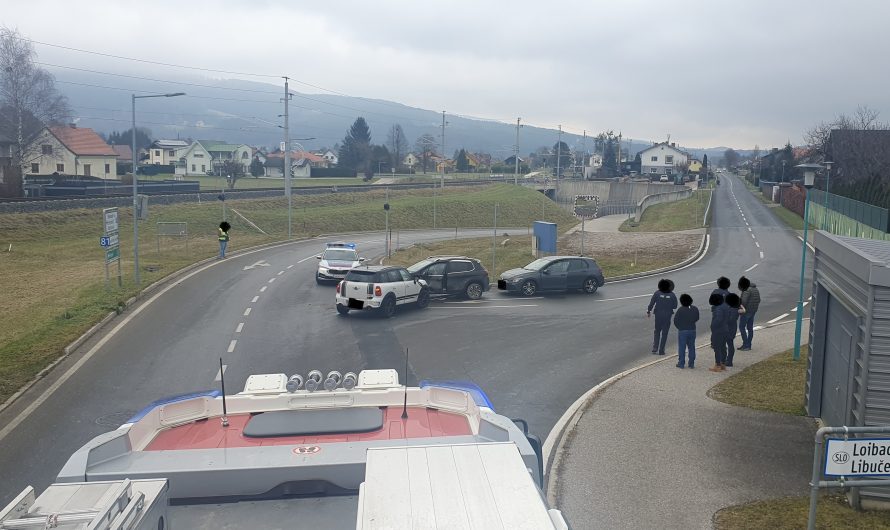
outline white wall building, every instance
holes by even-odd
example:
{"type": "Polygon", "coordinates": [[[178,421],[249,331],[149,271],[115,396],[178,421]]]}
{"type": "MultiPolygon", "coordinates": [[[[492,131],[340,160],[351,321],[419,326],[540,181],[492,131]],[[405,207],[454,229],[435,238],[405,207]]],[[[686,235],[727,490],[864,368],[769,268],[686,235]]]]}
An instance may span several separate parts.
{"type": "Polygon", "coordinates": [[[156,165],[171,165],[176,163],[181,156],[181,152],[190,146],[189,142],[182,140],[167,140],[161,139],[153,142],[149,149],[149,163],[156,165]]]}
{"type": "Polygon", "coordinates": [[[211,156],[206,150],[200,142],[195,142],[186,149],[178,151],[180,157],[176,163],[175,172],[178,175],[197,176],[207,175],[211,170],[211,156]]]}
{"type": "Polygon", "coordinates": [[[690,157],[687,153],[677,148],[675,144],[670,144],[663,142],[654,145],[640,152],[641,160],[641,174],[648,176],[671,175],[677,172],[676,166],[685,165],[688,161],[690,157]]]}
{"type": "Polygon", "coordinates": [[[54,173],[69,175],[91,176],[106,179],[117,179],[117,153],[91,128],[78,128],[77,125],[45,127],[38,136],[25,149],[23,160],[23,170],[25,175],[49,175],[54,173]]]}

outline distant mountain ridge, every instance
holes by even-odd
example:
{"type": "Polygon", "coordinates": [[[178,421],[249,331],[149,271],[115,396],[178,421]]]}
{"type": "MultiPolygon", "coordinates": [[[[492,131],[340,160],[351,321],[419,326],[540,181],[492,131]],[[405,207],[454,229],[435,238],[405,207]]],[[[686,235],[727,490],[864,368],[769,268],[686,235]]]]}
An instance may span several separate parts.
{"type": "MultiPolygon", "coordinates": [[[[78,124],[105,133],[129,129],[131,121],[131,94],[138,87],[136,94],[186,92],[186,97],[138,99],[137,104],[137,126],[150,129],[154,138],[180,138],[209,139],[274,148],[282,141],[283,86],[240,80],[211,80],[200,78],[183,78],[181,82],[133,81],[49,68],[57,78],[59,89],[69,97],[78,124]]],[[[291,138],[310,150],[333,146],[341,142],[348,128],[358,116],[363,116],[371,127],[372,141],[377,144],[385,144],[390,127],[401,124],[412,151],[417,138],[426,133],[435,137],[437,151],[441,150],[441,131],[442,113],[383,100],[327,94],[309,94],[296,91],[292,85],[290,90],[293,95],[289,109],[291,138]]],[[[516,136],[515,124],[446,114],[445,154],[450,157],[459,148],[490,154],[496,159],[504,159],[512,155],[516,136]]],[[[554,147],[558,138],[558,130],[524,125],[519,133],[520,157],[543,147],[554,147]]],[[[621,146],[622,152],[636,153],[655,142],[624,138],[621,146]]],[[[727,148],[716,148],[684,148],[699,158],[704,153],[716,161],[727,148]]],[[[582,149],[583,135],[563,133],[562,140],[573,149],[582,149]]],[[[587,151],[593,152],[593,138],[587,137],[587,151]]]]}

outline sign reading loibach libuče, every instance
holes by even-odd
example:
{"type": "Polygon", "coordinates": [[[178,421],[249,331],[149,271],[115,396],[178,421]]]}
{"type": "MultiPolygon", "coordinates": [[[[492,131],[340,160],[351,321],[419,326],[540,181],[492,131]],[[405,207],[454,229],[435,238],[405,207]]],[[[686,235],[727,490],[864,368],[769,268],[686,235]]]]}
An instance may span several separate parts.
{"type": "Polygon", "coordinates": [[[890,476],[890,439],[828,439],[824,475],[829,476],[861,476],[865,475],[876,476],[890,476]]]}

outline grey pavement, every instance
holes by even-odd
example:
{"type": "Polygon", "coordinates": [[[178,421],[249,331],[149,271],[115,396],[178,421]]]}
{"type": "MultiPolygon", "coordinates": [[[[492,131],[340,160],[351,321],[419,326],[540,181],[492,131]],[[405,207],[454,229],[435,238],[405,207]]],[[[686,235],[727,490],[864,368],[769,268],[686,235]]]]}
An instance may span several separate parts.
{"type": "MultiPolygon", "coordinates": [[[[601,217],[594,219],[584,221],[584,232],[590,233],[599,232],[608,232],[617,233],[621,224],[628,219],[628,214],[616,214],[601,217]]],[[[580,223],[568,231],[568,233],[580,232],[582,225],[580,223]]]]}
{"type": "MultiPolygon", "coordinates": [[[[611,528],[712,528],[713,513],[724,507],[766,498],[806,494],[812,461],[814,425],[813,419],[759,411],[720,403],[707,396],[708,390],[718,382],[775,353],[788,349],[793,343],[793,325],[781,325],[755,332],[754,351],[736,353],[734,367],[721,374],[707,371],[713,364],[713,353],[709,347],[697,347],[698,358],[695,370],[675,368],[676,355],[637,371],[609,386],[590,402],[572,431],[566,433],[555,476],[551,475],[551,495],[574,529],[611,528]]],[[[698,342],[703,344],[701,328],[698,342]]],[[[676,341],[675,330],[669,339],[676,341]]]]}

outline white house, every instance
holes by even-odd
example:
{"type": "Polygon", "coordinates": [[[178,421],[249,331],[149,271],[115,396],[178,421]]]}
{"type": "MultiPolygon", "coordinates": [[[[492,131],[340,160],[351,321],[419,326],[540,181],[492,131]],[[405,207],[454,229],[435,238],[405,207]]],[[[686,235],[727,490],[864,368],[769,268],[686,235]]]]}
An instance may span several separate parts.
{"type": "Polygon", "coordinates": [[[234,161],[240,163],[243,167],[243,173],[249,174],[249,166],[251,162],[252,150],[250,146],[243,144],[230,144],[225,142],[208,140],[199,140],[195,143],[200,143],[206,152],[210,155],[211,161],[208,167],[211,171],[216,171],[217,166],[228,161],[234,161]]]}
{"type": "Polygon", "coordinates": [[[671,175],[677,171],[676,166],[685,165],[690,158],[689,154],[677,148],[675,143],[662,142],[654,145],[640,152],[641,160],[641,175],[671,175]]]}
{"type": "Polygon", "coordinates": [[[181,157],[180,153],[184,150],[189,148],[190,144],[188,141],[180,140],[167,140],[161,139],[153,142],[149,149],[149,163],[156,165],[174,165],[181,157]]]}
{"type": "Polygon", "coordinates": [[[175,165],[175,173],[178,175],[195,176],[207,175],[211,168],[211,155],[200,142],[195,142],[190,146],[184,150],[178,151],[179,157],[175,165]]]}
{"type": "Polygon", "coordinates": [[[25,175],[47,175],[55,173],[70,175],[92,176],[107,179],[117,179],[117,153],[91,128],[79,128],[73,124],[68,126],[56,126],[44,128],[40,133],[25,149],[23,160],[23,170],[25,175]]]}
{"type": "Polygon", "coordinates": [[[338,155],[328,148],[327,150],[317,152],[316,155],[319,156],[327,161],[328,166],[336,166],[338,162],[338,155]]]}

